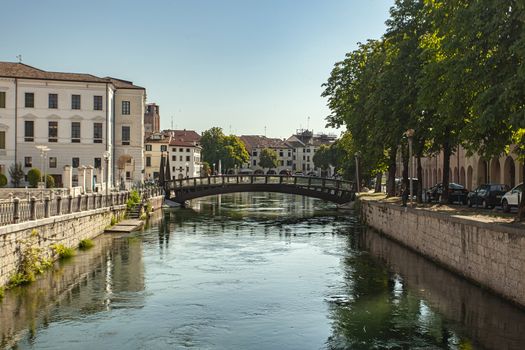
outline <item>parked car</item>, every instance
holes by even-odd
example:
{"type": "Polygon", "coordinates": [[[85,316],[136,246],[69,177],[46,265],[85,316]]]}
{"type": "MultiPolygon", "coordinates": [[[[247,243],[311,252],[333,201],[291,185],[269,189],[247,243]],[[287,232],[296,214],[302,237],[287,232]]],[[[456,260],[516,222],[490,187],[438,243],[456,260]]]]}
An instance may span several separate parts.
{"type": "MultiPolygon", "coordinates": [[[[456,202],[460,202],[464,204],[467,204],[468,189],[467,191],[464,186],[454,183],[449,183],[448,190],[448,202],[451,203],[456,202]]],[[[443,193],[443,185],[441,182],[426,190],[426,201],[430,203],[430,202],[435,201],[440,201],[441,197],[443,193]]]]}
{"type": "Polygon", "coordinates": [[[519,184],[503,195],[501,202],[503,209],[504,212],[510,212],[512,206],[513,207],[518,207],[519,204],[521,200],[521,196],[523,195],[523,190],[524,184],[522,183],[520,184],[519,184]]]}
{"type": "Polygon", "coordinates": [[[508,185],[500,184],[484,184],[481,185],[473,191],[469,192],[467,199],[467,204],[469,207],[481,205],[484,208],[493,208],[498,205],[500,205],[503,196],[509,189],[508,185]]]}

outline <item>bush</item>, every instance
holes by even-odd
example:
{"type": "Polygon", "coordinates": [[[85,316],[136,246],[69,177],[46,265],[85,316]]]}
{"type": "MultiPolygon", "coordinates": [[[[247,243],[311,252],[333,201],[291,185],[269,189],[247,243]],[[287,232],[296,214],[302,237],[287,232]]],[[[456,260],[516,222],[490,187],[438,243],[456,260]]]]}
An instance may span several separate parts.
{"type": "Polygon", "coordinates": [[[7,182],[7,178],[4,174],[0,174],[0,187],[2,187],[6,186],[8,181],[7,182]]]}
{"type": "Polygon", "coordinates": [[[75,255],[75,252],[73,248],[68,248],[61,244],[55,244],[51,246],[51,247],[56,255],[61,259],[66,259],[71,257],[75,255]]]}
{"type": "Polygon", "coordinates": [[[31,187],[37,187],[38,183],[41,179],[41,174],[40,170],[36,168],[33,168],[29,170],[27,174],[28,181],[31,187]]]}
{"type": "Polygon", "coordinates": [[[47,176],[46,174],[46,182],[47,188],[54,188],[55,186],[55,181],[53,176],[48,174],[47,176]]]}
{"type": "Polygon", "coordinates": [[[90,239],[83,239],[85,240],[81,240],[79,244],[79,249],[84,250],[86,250],[92,248],[94,245],[93,241],[90,239]]]}
{"type": "Polygon", "coordinates": [[[129,210],[134,206],[141,203],[141,198],[139,194],[136,190],[132,190],[134,191],[131,191],[129,199],[128,199],[126,204],[127,208],[127,210],[129,210]]]}

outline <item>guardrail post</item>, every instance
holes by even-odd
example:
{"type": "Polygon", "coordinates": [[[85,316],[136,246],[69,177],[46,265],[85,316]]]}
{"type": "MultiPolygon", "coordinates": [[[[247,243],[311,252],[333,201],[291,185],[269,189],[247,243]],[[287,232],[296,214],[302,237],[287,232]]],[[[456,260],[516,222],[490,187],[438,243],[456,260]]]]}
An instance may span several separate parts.
{"type": "Polygon", "coordinates": [[[308,179],[308,189],[309,189],[311,185],[311,181],[312,179],[310,176],[308,179]]]}
{"type": "Polygon", "coordinates": [[[19,203],[20,199],[17,197],[16,196],[13,200],[13,223],[18,223],[20,217],[19,208],[19,203]]]}
{"type": "Polygon", "coordinates": [[[254,175],[251,175],[250,178],[250,183],[253,184],[254,182],[254,175]]]}
{"type": "Polygon", "coordinates": [[[97,194],[95,193],[93,193],[93,208],[91,209],[96,209],[97,207],[97,194]]]}
{"type": "Polygon", "coordinates": [[[297,185],[297,178],[298,177],[294,176],[294,185],[297,185]]]}
{"type": "Polygon", "coordinates": [[[283,176],[279,176],[279,183],[282,184],[283,182],[283,176]]]}
{"type": "Polygon", "coordinates": [[[225,181],[225,177],[223,176],[221,177],[222,185],[224,185],[225,181]]]}
{"type": "Polygon", "coordinates": [[[265,175],[265,184],[269,183],[268,182],[268,180],[269,176],[267,175],[265,175]]]}
{"type": "Polygon", "coordinates": [[[36,197],[32,196],[30,199],[30,219],[32,220],[36,220],[36,197]]]}
{"type": "Polygon", "coordinates": [[[73,209],[73,197],[72,195],[68,195],[68,212],[69,214],[72,213],[73,209]]]}
{"type": "Polygon", "coordinates": [[[56,199],[57,204],[56,215],[61,215],[62,213],[62,196],[60,195],[59,194],[56,198],[56,199]]]}
{"type": "Polygon", "coordinates": [[[77,207],[76,211],[79,212],[81,211],[81,208],[82,196],[80,193],[77,198],[78,198],[77,203],[77,207]]]}

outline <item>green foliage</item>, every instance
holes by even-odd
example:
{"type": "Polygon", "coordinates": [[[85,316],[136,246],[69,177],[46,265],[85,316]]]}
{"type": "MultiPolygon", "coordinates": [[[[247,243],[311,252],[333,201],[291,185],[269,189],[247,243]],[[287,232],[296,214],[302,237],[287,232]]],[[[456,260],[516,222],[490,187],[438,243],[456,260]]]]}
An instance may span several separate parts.
{"type": "Polygon", "coordinates": [[[75,255],[75,251],[73,248],[67,247],[61,244],[53,244],[51,247],[55,255],[56,255],[61,259],[65,259],[73,257],[75,255]]]}
{"type": "Polygon", "coordinates": [[[209,163],[204,161],[203,163],[202,161],[202,172],[201,176],[206,176],[211,174],[211,168],[209,163]]]}
{"type": "Polygon", "coordinates": [[[278,166],[278,155],[276,151],[272,149],[268,148],[261,149],[260,156],[259,164],[262,168],[266,168],[270,169],[275,168],[278,166]]]}
{"type": "Polygon", "coordinates": [[[54,177],[48,174],[47,176],[46,174],[46,182],[47,188],[55,188],[55,182],[54,177]]]}
{"type": "Polygon", "coordinates": [[[147,220],[148,216],[149,215],[145,212],[144,212],[140,215],[139,219],[143,221],[147,220]]]}
{"type": "Polygon", "coordinates": [[[146,212],[146,213],[150,213],[153,212],[153,208],[151,203],[149,202],[148,201],[145,208],[146,212]]]}
{"type": "Polygon", "coordinates": [[[130,195],[126,203],[126,207],[128,211],[133,207],[141,203],[141,199],[140,195],[137,190],[132,190],[130,193],[130,195]]]}
{"type": "Polygon", "coordinates": [[[0,302],[4,297],[4,288],[2,287],[0,287],[0,302]]]}
{"type": "Polygon", "coordinates": [[[117,218],[113,215],[111,215],[110,226],[114,226],[117,222],[118,224],[118,222],[117,218]]]}
{"type": "Polygon", "coordinates": [[[235,166],[240,167],[249,160],[249,155],[243,143],[240,138],[234,135],[226,136],[220,127],[214,127],[203,132],[200,142],[203,148],[202,153],[202,158],[208,165],[215,164],[215,169],[217,169],[220,160],[222,163],[223,170],[233,169],[235,166]]]}
{"type": "Polygon", "coordinates": [[[27,239],[20,241],[20,247],[19,245],[20,255],[19,264],[16,273],[10,277],[8,286],[11,287],[31,283],[36,279],[36,275],[43,273],[47,269],[52,266],[52,261],[43,257],[41,249],[36,244],[35,240],[39,240],[39,234],[37,230],[33,230],[27,239]]]}
{"type": "Polygon", "coordinates": [[[322,144],[316,152],[313,157],[313,161],[316,168],[319,168],[323,170],[327,170],[331,164],[331,156],[330,154],[331,150],[330,146],[322,144]]]}
{"type": "Polygon", "coordinates": [[[84,239],[79,242],[79,249],[84,250],[86,250],[92,248],[94,246],[94,242],[90,239],[84,239]]]}
{"type": "Polygon", "coordinates": [[[24,173],[23,171],[22,164],[19,162],[10,165],[9,170],[8,169],[11,180],[11,184],[12,183],[14,187],[20,187],[21,182],[24,177],[24,173]]]}
{"type": "Polygon", "coordinates": [[[38,185],[38,183],[41,179],[41,174],[40,170],[36,168],[33,168],[29,170],[27,176],[30,186],[36,188],[38,185]]]}
{"type": "Polygon", "coordinates": [[[7,182],[7,178],[4,174],[0,174],[0,187],[4,187],[6,186],[8,181],[7,182]]]}

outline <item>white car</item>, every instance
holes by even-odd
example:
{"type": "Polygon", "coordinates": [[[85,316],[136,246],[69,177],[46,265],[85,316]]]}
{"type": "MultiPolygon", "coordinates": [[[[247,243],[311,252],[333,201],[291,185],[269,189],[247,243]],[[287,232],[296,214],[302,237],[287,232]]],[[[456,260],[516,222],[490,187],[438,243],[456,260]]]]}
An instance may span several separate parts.
{"type": "Polygon", "coordinates": [[[518,207],[522,197],[524,184],[522,183],[516,186],[506,193],[504,195],[502,198],[501,202],[503,209],[504,212],[510,212],[511,207],[518,207]]]}

